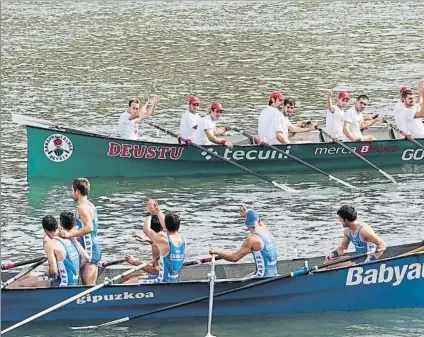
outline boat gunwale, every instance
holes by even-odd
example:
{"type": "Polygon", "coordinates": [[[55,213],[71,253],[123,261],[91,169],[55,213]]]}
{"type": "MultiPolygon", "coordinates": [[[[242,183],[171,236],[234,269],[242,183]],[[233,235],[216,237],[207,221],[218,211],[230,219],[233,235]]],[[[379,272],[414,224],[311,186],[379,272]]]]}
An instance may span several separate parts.
{"type": "MultiPolygon", "coordinates": [[[[311,273],[312,275],[315,273],[323,274],[324,273],[337,271],[359,266],[366,266],[408,257],[424,255],[424,251],[416,252],[410,254],[406,251],[398,255],[372,261],[360,263],[354,266],[344,266],[335,268],[318,270],[311,273]]],[[[214,283],[240,283],[241,285],[247,282],[255,282],[269,279],[269,282],[264,284],[272,283],[276,281],[286,279],[285,276],[289,279],[288,274],[284,274],[267,278],[242,278],[220,279],[216,279],[214,283]]],[[[82,285],[74,285],[76,286],[58,287],[31,287],[11,288],[13,289],[6,288],[1,291],[18,291],[41,290],[71,289],[78,288],[80,289],[93,287],[94,286],[82,285]]],[[[188,284],[209,283],[208,278],[203,280],[189,280],[179,281],[175,283],[153,283],[148,285],[163,286],[179,284],[188,284]]],[[[424,247],[424,240],[402,245],[392,246],[393,248],[410,247],[407,249],[414,247],[424,247]]],[[[311,259],[324,258],[324,256],[313,256],[308,258],[301,258],[289,260],[281,260],[277,262],[307,261],[311,259]]],[[[106,287],[122,287],[120,286],[128,287],[141,286],[136,283],[131,284],[111,284],[106,287]]],[[[345,257],[354,256],[356,252],[351,252],[343,256],[345,257]]],[[[299,276],[309,276],[309,273],[305,274],[299,276]]],[[[201,265],[195,265],[189,267],[196,267],[201,265]]],[[[261,287],[261,284],[257,285],[261,287]]]]}

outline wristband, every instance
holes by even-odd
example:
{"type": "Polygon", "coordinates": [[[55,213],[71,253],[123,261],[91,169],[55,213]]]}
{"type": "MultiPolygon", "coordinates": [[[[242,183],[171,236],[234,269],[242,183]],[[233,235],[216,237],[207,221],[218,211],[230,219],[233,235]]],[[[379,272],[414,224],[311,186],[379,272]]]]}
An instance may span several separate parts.
{"type": "Polygon", "coordinates": [[[332,251],[333,257],[338,257],[339,255],[337,250],[333,250],[335,251],[332,251]]]}
{"type": "Polygon", "coordinates": [[[225,140],[221,140],[220,143],[220,144],[225,145],[226,145],[226,141],[225,140]]]}
{"type": "Polygon", "coordinates": [[[147,217],[152,216],[152,213],[150,212],[146,212],[145,215],[147,217]]]}

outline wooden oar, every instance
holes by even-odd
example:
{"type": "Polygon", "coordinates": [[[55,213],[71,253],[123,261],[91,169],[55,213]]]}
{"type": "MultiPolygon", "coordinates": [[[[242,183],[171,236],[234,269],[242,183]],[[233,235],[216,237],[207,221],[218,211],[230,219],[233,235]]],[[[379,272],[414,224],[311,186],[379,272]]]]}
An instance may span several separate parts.
{"type": "Polygon", "coordinates": [[[216,276],[215,275],[215,254],[212,255],[211,266],[211,271],[208,275],[210,282],[209,304],[208,317],[207,335],[204,337],[215,337],[215,336],[211,334],[212,318],[213,307],[214,293],[214,284],[216,276]]]}
{"type": "MultiPolygon", "coordinates": [[[[207,263],[212,261],[212,257],[206,257],[208,258],[204,258],[187,262],[184,262],[183,266],[190,266],[194,265],[207,263]]],[[[222,257],[221,256],[217,256],[213,255],[215,256],[215,261],[218,260],[222,259],[222,257]]]]}
{"type": "Polygon", "coordinates": [[[27,274],[42,264],[47,260],[47,257],[43,257],[43,258],[34,264],[29,268],[23,271],[22,271],[18,274],[5,282],[1,284],[1,290],[2,290],[11,284],[27,274]]]}
{"type": "Polygon", "coordinates": [[[321,128],[318,128],[319,131],[325,135],[344,148],[349,152],[357,157],[372,167],[383,175],[394,184],[397,184],[397,181],[391,175],[384,171],[368,160],[366,159],[358,153],[353,150],[348,146],[341,141],[336,138],[333,137],[321,128]]]}
{"type": "Polygon", "coordinates": [[[291,154],[280,149],[275,146],[262,141],[260,139],[253,136],[245,131],[243,131],[238,128],[233,128],[233,130],[235,130],[253,141],[256,141],[257,143],[270,148],[283,155],[289,157],[289,158],[298,162],[320,173],[327,176],[330,180],[334,180],[342,184],[347,187],[354,189],[356,189],[356,187],[340,179],[335,177],[305,161],[291,154]]]}
{"type": "Polygon", "coordinates": [[[29,260],[21,261],[20,262],[12,263],[4,265],[1,266],[1,270],[7,270],[15,268],[21,266],[29,264],[38,262],[46,258],[42,256],[40,257],[29,260]]]}
{"type": "Polygon", "coordinates": [[[417,146],[422,149],[424,149],[424,146],[417,141],[417,140],[399,129],[396,125],[392,124],[389,124],[390,127],[396,131],[406,139],[407,139],[413,143],[417,146]]]}
{"type": "Polygon", "coordinates": [[[404,253],[398,256],[404,256],[417,253],[422,252],[424,252],[424,246],[420,247],[419,247],[410,251],[404,253]]]}
{"type": "Polygon", "coordinates": [[[194,143],[191,140],[180,137],[176,134],[158,125],[151,122],[146,121],[146,123],[174,137],[188,145],[193,146],[201,150],[201,151],[205,151],[209,155],[213,156],[223,161],[239,168],[261,179],[266,181],[283,190],[289,192],[295,192],[294,189],[286,185],[278,183],[252,170],[238,163],[225,158],[222,156],[212,151],[209,151],[204,147],[194,143]]]}
{"type": "Polygon", "coordinates": [[[125,272],[116,276],[111,279],[107,279],[102,283],[92,287],[63,301],[49,308],[26,319],[2,331],[1,332],[1,336],[2,335],[15,329],[40,317],[41,317],[70,303],[78,299],[104,287],[114,283],[114,282],[119,280],[125,276],[145,267],[147,265],[155,261],[151,261],[146,263],[143,263],[125,272]]]}
{"type": "MultiPolygon", "coordinates": [[[[284,275],[262,279],[253,283],[242,286],[217,293],[213,295],[214,298],[219,297],[254,287],[284,279],[307,274],[329,266],[349,261],[370,255],[371,254],[375,254],[375,252],[369,252],[351,256],[346,258],[306,268],[301,269],[284,275]]],[[[171,305],[134,316],[130,316],[97,325],[77,327],[70,327],[75,330],[90,329],[95,329],[107,326],[114,325],[135,319],[155,314],[161,312],[201,302],[209,299],[209,295],[191,300],[171,305]]]]}
{"type": "Polygon", "coordinates": [[[106,268],[113,265],[124,263],[127,260],[124,258],[120,259],[111,261],[106,261],[99,265],[100,268],[106,268]]]}

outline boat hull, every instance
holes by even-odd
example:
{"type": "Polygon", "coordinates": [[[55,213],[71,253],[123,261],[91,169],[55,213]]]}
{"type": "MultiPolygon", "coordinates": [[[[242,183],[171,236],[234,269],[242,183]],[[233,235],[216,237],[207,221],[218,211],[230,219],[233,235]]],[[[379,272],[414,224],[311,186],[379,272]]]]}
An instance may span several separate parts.
{"type": "MultiPolygon", "coordinates": [[[[43,127],[27,126],[28,154],[28,178],[73,178],[78,176],[93,177],[165,177],[242,174],[242,170],[192,146],[174,144],[139,141],[131,141],[91,134],[86,134],[64,130],[55,130],[43,127]]],[[[238,145],[231,149],[215,145],[206,147],[209,151],[213,151],[228,159],[241,164],[260,173],[283,173],[311,171],[310,169],[271,149],[255,145],[238,145]]],[[[370,167],[336,143],[309,143],[276,146],[280,149],[324,170],[340,170],[365,168],[370,167]]],[[[381,168],[406,164],[424,164],[424,151],[409,141],[403,140],[383,140],[372,142],[358,142],[348,143],[351,148],[381,168]]],[[[424,145],[424,139],[418,139],[420,143],[424,145]]]]}
{"type": "MultiPolygon", "coordinates": [[[[356,310],[415,307],[424,307],[424,254],[417,253],[413,255],[392,258],[347,268],[329,270],[291,278],[276,278],[271,282],[215,298],[213,316],[277,314],[289,313],[356,310]]],[[[166,306],[208,296],[209,292],[209,285],[207,281],[190,281],[171,284],[158,284],[138,286],[132,285],[115,285],[103,288],[71,303],[40,318],[42,320],[108,320],[137,315],[166,306]]],[[[20,321],[83,291],[87,287],[79,287],[36,289],[15,289],[2,291],[2,324],[20,321]]],[[[168,318],[206,316],[208,312],[208,300],[198,303],[158,313],[147,317],[164,317],[168,318]]],[[[246,285],[251,284],[256,280],[240,281],[221,280],[215,284],[215,293],[246,285]]]]}

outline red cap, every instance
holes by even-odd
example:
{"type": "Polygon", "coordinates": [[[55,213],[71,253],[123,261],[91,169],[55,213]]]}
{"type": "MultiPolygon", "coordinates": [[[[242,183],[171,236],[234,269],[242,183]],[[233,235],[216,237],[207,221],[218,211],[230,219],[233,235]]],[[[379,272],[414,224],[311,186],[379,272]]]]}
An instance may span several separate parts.
{"type": "Polygon", "coordinates": [[[338,98],[339,99],[343,99],[345,98],[350,99],[350,96],[348,92],[347,91],[343,91],[339,93],[338,98]]]}
{"type": "Polygon", "coordinates": [[[188,101],[188,102],[190,105],[193,104],[200,104],[200,98],[196,96],[192,96],[188,101]]]}
{"type": "Polygon", "coordinates": [[[275,91],[271,93],[269,97],[270,101],[272,99],[278,99],[283,101],[284,100],[284,96],[281,92],[277,91],[275,91]]]}
{"type": "Polygon", "coordinates": [[[401,87],[400,90],[400,94],[401,94],[405,91],[409,90],[409,88],[407,87],[401,87]]]}
{"type": "Polygon", "coordinates": [[[222,104],[215,102],[213,102],[210,107],[209,110],[215,110],[224,111],[222,104]]]}

